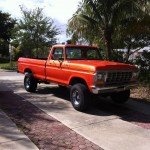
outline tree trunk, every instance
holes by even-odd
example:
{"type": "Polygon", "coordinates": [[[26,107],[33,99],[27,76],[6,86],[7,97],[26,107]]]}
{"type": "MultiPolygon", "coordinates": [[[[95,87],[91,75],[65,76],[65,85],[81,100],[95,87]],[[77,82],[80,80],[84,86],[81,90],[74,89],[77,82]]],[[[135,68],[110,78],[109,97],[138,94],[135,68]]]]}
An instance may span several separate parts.
{"type": "Polygon", "coordinates": [[[129,43],[127,48],[126,59],[125,57],[125,62],[129,62],[129,59],[131,47],[131,43],[129,43]]]}
{"type": "Polygon", "coordinates": [[[112,60],[112,30],[110,29],[106,29],[104,33],[104,36],[106,48],[106,59],[111,60],[112,60]]]}

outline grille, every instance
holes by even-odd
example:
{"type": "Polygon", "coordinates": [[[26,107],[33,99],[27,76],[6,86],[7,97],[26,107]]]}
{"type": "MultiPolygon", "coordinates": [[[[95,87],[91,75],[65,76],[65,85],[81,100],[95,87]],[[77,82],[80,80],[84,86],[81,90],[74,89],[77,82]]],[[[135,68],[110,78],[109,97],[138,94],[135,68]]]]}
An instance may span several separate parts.
{"type": "Polygon", "coordinates": [[[108,85],[112,84],[111,85],[113,84],[128,83],[130,80],[132,76],[132,72],[126,71],[119,71],[117,72],[109,72],[107,73],[106,84],[108,85]]]}

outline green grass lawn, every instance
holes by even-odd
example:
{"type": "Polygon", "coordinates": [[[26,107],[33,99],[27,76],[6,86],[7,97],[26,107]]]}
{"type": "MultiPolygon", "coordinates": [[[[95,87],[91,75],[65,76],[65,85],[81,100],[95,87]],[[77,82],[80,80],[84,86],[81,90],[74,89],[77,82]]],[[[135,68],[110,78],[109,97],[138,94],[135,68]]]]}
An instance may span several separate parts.
{"type": "Polygon", "coordinates": [[[0,63],[0,69],[11,70],[16,70],[17,68],[17,62],[13,61],[10,65],[9,61],[8,63],[0,63]]]}

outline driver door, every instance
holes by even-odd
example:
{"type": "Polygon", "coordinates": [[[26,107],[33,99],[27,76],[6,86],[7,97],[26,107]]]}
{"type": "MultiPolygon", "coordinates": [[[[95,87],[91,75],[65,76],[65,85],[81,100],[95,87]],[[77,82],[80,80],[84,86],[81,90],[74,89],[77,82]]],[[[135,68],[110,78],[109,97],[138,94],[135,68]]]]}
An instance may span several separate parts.
{"type": "Polygon", "coordinates": [[[47,61],[46,70],[46,78],[47,80],[51,80],[59,83],[60,82],[61,84],[62,76],[62,64],[64,59],[64,55],[63,48],[54,48],[52,52],[52,57],[51,59],[47,61]]]}

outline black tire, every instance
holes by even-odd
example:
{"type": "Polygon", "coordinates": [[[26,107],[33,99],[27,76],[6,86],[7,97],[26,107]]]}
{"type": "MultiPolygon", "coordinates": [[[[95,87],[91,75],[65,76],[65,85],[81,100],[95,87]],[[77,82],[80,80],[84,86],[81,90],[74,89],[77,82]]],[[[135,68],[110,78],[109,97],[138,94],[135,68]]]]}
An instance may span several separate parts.
{"type": "Polygon", "coordinates": [[[34,78],[32,74],[26,74],[24,78],[24,87],[26,91],[31,92],[35,92],[37,88],[37,82],[35,78],[34,78]]]}
{"type": "Polygon", "coordinates": [[[70,99],[73,106],[76,110],[81,111],[85,111],[87,109],[89,101],[88,98],[89,92],[86,86],[82,84],[76,84],[72,86],[70,92],[70,99]]]}
{"type": "Polygon", "coordinates": [[[128,101],[128,100],[130,96],[130,90],[124,90],[126,91],[122,91],[117,93],[113,93],[111,96],[111,98],[115,103],[122,104],[128,101]]]}

